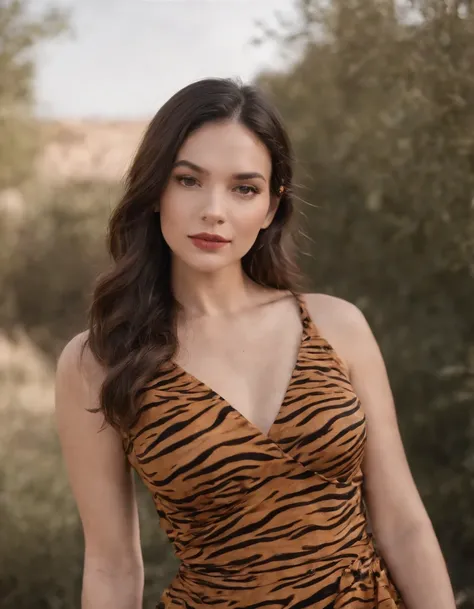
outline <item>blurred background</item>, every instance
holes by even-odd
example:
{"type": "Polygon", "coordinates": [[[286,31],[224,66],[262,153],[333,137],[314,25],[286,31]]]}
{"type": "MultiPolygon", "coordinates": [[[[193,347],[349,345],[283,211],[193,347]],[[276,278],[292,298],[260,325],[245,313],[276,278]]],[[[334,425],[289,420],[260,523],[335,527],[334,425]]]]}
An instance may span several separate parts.
{"type": "MultiPolygon", "coordinates": [[[[65,475],[53,418],[53,382],[56,357],[68,339],[83,328],[93,279],[106,262],[104,239],[107,218],[121,191],[121,180],[149,119],[169,96],[188,83],[206,76],[236,76],[259,83],[275,101],[287,123],[296,150],[302,263],[313,290],[334,294],[354,302],[364,311],[382,348],[392,384],[409,461],[447,559],[460,608],[474,608],[474,1],[468,0],[92,0],[0,0],[0,605],[2,609],[57,609],[79,607],[83,543],[81,527],[65,475]]],[[[146,578],[145,607],[152,607],[178,567],[149,499],[139,486],[146,578]]]]}

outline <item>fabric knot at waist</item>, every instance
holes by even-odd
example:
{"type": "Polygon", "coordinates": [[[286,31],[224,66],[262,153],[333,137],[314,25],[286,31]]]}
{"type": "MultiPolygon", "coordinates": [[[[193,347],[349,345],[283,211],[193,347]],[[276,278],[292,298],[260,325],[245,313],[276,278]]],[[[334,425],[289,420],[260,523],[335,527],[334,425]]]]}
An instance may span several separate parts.
{"type": "Polygon", "coordinates": [[[380,556],[372,549],[366,548],[359,557],[344,569],[339,582],[339,590],[333,609],[341,609],[349,606],[353,609],[366,608],[369,602],[378,609],[401,609],[405,607],[399,594],[392,583],[387,570],[380,556]]]}

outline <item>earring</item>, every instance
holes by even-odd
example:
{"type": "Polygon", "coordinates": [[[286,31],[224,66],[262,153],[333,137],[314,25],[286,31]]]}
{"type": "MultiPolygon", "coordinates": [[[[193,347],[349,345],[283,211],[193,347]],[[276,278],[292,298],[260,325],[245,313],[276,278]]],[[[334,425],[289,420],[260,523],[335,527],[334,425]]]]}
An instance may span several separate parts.
{"type": "Polygon", "coordinates": [[[285,190],[285,186],[281,185],[279,189],[279,195],[282,195],[283,194],[285,190]]]}

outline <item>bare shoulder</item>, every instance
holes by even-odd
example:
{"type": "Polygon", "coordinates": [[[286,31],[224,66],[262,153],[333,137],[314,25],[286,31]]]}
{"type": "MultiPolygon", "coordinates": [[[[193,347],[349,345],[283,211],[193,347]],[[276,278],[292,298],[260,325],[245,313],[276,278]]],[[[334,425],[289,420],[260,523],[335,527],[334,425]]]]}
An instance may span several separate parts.
{"type": "Polygon", "coordinates": [[[350,372],[355,355],[354,348],[363,348],[364,342],[373,340],[372,333],[364,314],[355,304],[338,297],[321,293],[305,294],[308,311],[320,333],[333,347],[350,372]]]}
{"type": "Polygon", "coordinates": [[[90,360],[92,356],[87,346],[88,336],[88,331],[85,331],[74,336],[63,348],[58,359],[58,367],[74,370],[80,367],[84,356],[90,365],[90,360]]]}
{"type": "Polygon", "coordinates": [[[354,304],[342,298],[322,293],[312,293],[304,295],[306,300],[310,314],[315,315],[325,322],[332,323],[343,324],[347,327],[353,327],[364,323],[365,319],[361,310],[354,304]]]}
{"type": "Polygon", "coordinates": [[[56,381],[64,383],[83,383],[92,387],[96,387],[102,383],[105,376],[105,372],[93,355],[87,343],[88,339],[88,330],[74,336],[65,346],[60,354],[57,362],[56,381]]]}
{"type": "Polygon", "coordinates": [[[55,380],[55,409],[57,422],[60,434],[68,433],[64,429],[75,428],[77,434],[80,429],[87,433],[95,433],[104,422],[104,416],[100,409],[100,394],[103,383],[106,376],[106,372],[93,355],[87,343],[88,332],[83,332],[73,337],[64,347],[57,361],[55,380]]]}

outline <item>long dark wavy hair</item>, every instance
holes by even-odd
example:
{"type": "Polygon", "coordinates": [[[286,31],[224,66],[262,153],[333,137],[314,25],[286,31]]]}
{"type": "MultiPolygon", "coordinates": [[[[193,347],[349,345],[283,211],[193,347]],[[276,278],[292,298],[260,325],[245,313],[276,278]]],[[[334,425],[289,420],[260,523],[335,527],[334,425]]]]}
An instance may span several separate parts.
{"type": "Polygon", "coordinates": [[[294,258],[289,222],[293,212],[292,187],[292,154],[289,139],[277,112],[257,88],[228,79],[206,79],[186,86],[165,103],[150,122],[126,177],[124,194],[109,220],[107,244],[113,262],[111,268],[97,280],[89,312],[88,335],[85,344],[106,372],[100,395],[100,407],[106,422],[122,430],[133,424],[137,411],[137,399],[144,387],[156,377],[161,367],[170,363],[177,349],[176,313],[177,307],[171,284],[171,253],[162,234],[159,215],[154,209],[169,180],[173,164],[181,147],[189,135],[206,123],[227,120],[237,121],[253,132],[266,146],[272,159],[271,194],[279,196],[281,185],[285,188],[271,226],[260,232],[254,245],[242,260],[244,272],[254,281],[264,286],[295,292],[299,274],[294,258]]]}

